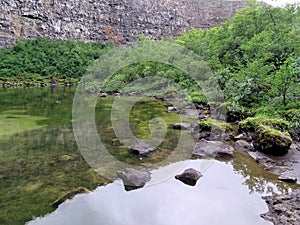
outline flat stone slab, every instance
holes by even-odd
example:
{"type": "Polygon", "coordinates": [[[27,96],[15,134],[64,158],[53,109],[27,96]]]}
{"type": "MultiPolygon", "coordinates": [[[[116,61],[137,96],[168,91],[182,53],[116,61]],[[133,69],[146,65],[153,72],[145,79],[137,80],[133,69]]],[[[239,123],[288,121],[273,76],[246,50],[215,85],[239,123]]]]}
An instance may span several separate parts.
{"type": "Polygon", "coordinates": [[[230,158],[234,157],[234,148],[228,144],[224,143],[220,141],[208,141],[203,139],[196,143],[196,144],[192,153],[194,156],[209,157],[213,157],[230,158]]]}
{"type": "Polygon", "coordinates": [[[187,169],[181,174],[175,176],[175,179],[177,179],[186,184],[191,186],[195,186],[198,180],[201,176],[203,176],[200,171],[198,171],[192,168],[188,168],[190,169],[187,169]]]}
{"type": "Polygon", "coordinates": [[[279,180],[291,183],[296,183],[297,181],[297,177],[296,179],[295,175],[291,174],[284,174],[286,173],[283,174],[278,177],[278,181],[279,180]]]}

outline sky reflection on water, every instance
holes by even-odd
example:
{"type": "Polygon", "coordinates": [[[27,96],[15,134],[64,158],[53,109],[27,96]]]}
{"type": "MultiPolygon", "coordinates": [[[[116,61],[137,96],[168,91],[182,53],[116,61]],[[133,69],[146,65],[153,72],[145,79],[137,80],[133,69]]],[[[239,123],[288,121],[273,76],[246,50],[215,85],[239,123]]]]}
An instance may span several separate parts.
{"type": "MultiPolygon", "coordinates": [[[[188,186],[173,178],[156,184],[145,186],[144,188],[129,192],[125,191],[119,179],[111,184],[97,188],[96,190],[90,193],[76,196],[73,200],[63,203],[56,211],[41,218],[37,218],[26,225],[103,225],[171,225],[180,225],[184,224],[191,225],[218,225],[233,224],[248,225],[272,224],[263,220],[259,215],[267,211],[267,207],[265,203],[261,198],[261,194],[250,191],[248,186],[243,184],[245,179],[242,175],[235,173],[230,163],[214,161],[207,170],[202,171],[203,175],[194,187],[188,186]]],[[[183,165],[181,172],[187,168],[201,169],[202,160],[189,160],[191,161],[179,162],[183,165]]],[[[155,177],[174,166],[178,169],[178,162],[151,172],[155,177]]]]}

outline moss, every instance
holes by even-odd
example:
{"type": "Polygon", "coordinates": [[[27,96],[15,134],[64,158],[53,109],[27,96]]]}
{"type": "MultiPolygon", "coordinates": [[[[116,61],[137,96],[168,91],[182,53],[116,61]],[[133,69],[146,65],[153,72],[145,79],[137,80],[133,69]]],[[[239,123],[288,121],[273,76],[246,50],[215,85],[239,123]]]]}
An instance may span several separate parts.
{"type": "Polygon", "coordinates": [[[225,132],[233,131],[233,127],[229,124],[225,122],[218,121],[210,118],[206,118],[208,119],[204,119],[200,120],[199,125],[201,130],[206,131],[211,131],[212,129],[212,128],[219,131],[227,131],[225,132]]]}
{"type": "Polygon", "coordinates": [[[259,116],[255,117],[249,117],[239,122],[239,130],[242,131],[247,131],[254,132],[260,125],[267,126],[270,128],[278,130],[282,132],[286,132],[289,131],[290,126],[288,121],[285,120],[280,118],[271,118],[263,116],[259,116]]]}
{"type": "Polygon", "coordinates": [[[207,96],[204,94],[200,92],[193,92],[189,94],[189,101],[190,101],[197,104],[207,104],[208,102],[207,96]]]}

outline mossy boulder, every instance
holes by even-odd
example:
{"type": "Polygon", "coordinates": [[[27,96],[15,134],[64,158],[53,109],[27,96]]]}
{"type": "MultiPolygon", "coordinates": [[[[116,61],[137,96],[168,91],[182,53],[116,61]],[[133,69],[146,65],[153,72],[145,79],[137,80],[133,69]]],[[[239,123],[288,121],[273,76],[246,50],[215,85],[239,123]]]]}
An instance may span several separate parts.
{"type": "Polygon", "coordinates": [[[293,141],[289,133],[287,132],[282,132],[278,130],[273,129],[270,127],[261,125],[256,128],[254,137],[253,142],[253,143],[255,150],[257,150],[266,154],[277,156],[283,155],[287,153],[293,141]]]}
{"type": "Polygon", "coordinates": [[[279,118],[270,118],[263,116],[258,116],[254,117],[249,117],[244,120],[240,121],[239,124],[238,128],[240,132],[255,132],[255,131],[260,125],[267,126],[280,131],[282,132],[286,132],[289,131],[289,126],[290,128],[289,122],[283,119],[279,118]]]}

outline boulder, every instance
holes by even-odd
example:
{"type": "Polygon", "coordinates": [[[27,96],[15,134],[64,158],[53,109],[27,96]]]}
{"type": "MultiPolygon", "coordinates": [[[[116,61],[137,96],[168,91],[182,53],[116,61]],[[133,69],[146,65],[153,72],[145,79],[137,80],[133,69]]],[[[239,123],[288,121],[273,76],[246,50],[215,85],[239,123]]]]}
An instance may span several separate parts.
{"type": "Polygon", "coordinates": [[[75,197],[76,195],[81,194],[89,193],[90,191],[87,189],[83,187],[80,187],[65,194],[53,202],[51,205],[53,208],[57,208],[60,204],[69,199],[69,200],[75,197]]]}
{"type": "Polygon", "coordinates": [[[123,171],[119,171],[117,172],[117,176],[122,180],[126,191],[129,191],[144,187],[145,184],[151,179],[150,172],[144,169],[138,170],[131,168],[127,168],[123,171]]]}
{"type": "Polygon", "coordinates": [[[147,143],[137,140],[136,140],[134,144],[131,148],[131,152],[137,155],[145,155],[158,149],[154,147],[147,144],[147,143]]]}
{"type": "Polygon", "coordinates": [[[261,164],[267,167],[269,166],[267,165],[274,165],[275,163],[276,162],[272,159],[266,156],[262,153],[258,152],[249,152],[248,154],[254,159],[256,163],[261,164]]]}
{"type": "Polygon", "coordinates": [[[263,218],[274,223],[274,224],[287,225],[299,225],[300,223],[300,208],[299,204],[300,200],[300,189],[296,189],[289,194],[286,194],[270,196],[263,197],[268,205],[269,210],[270,211],[266,213],[261,215],[263,218]]]}
{"type": "Polygon", "coordinates": [[[285,155],[288,151],[292,143],[292,140],[288,132],[281,132],[277,130],[271,129],[265,126],[259,126],[256,130],[255,132],[253,144],[256,151],[257,150],[263,152],[263,153],[276,156],[285,155]]]}
{"type": "Polygon", "coordinates": [[[210,157],[217,157],[226,158],[230,157],[230,158],[234,157],[234,148],[228,144],[224,143],[220,141],[208,141],[204,139],[203,139],[196,143],[196,144],[192,152],[193,156],[210,157]]]}
{"type": "Polygon", "coordinates": [[[106,98],[107,96],[107,94],[105,93],[100,93],[100,97],[102,98],[106,98]]]}
{"type": "Polygon", "coordinates": [[[181,174],[175,176],[175,178],[179,180],[188,185],[195,186],[198,180],[201,176],[203,176],[200,172],[192,168],[188,168],[190,169],[187,169],[181,174]]]}
{"type": "Polygon", "coordinates": [[[177,123],[172,125],[173,129],[184,130],[188,130],[190,127],[190,125],[185,123],[177,123]]]}
{"type": "Polygon", "coordinates": [[[234,145],[235,149],[242,151],[252,151],[254,150],[253,145],[244,140],[239,140],[237,141],[236,141],[234,145]]]}

